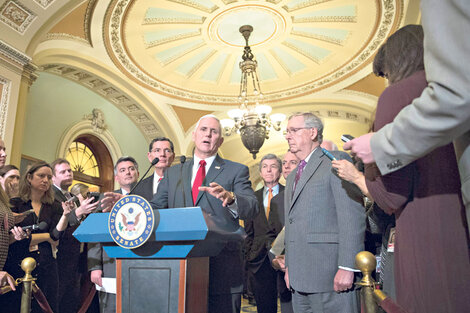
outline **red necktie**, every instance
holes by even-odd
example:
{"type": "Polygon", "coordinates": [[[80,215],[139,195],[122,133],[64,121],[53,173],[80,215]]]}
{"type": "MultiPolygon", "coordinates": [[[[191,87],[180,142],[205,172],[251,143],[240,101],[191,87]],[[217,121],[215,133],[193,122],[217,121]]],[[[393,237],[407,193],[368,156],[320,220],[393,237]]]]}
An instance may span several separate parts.
{"type": "Polygon", "coordinates": [[[193,185],[192,190],[193,204],[196,204],[197,196],[198,198],[199,189],[198,189],[202,184],[206,174],[205,169],[206,162],[205,160],[201,160],[199,163],[200,166],[199,166],[193,185]]]}

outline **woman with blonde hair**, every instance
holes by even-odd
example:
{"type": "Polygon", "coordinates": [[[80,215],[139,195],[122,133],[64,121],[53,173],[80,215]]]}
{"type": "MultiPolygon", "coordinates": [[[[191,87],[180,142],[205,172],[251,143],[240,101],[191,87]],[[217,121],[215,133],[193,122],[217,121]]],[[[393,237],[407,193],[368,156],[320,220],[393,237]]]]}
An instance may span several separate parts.
{"type": "Polygon", "coordinates": [[[77,183],[71,187],[70,192],[71,194],[75,195],[78,199],[80,203],[87,199],[89,195],[89,186],[86,185],[82,183],[77,183]]]}

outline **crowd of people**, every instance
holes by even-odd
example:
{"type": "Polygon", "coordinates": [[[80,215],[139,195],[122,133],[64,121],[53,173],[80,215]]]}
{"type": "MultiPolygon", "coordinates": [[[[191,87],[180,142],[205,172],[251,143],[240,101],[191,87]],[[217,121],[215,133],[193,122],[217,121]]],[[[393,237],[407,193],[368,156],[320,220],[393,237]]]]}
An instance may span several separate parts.
{"type": "MultiPolygon", "coordinates": [[[[153,173],[132,191],[139,178],[139,166],[133,157],[123,155],[114,165],[114,175],[120,189],[103,193],[97,202],[83,183],[72,186],[73,172],[68,161],[64,159],[33,164],[21,177],[17,167],[5,164],[5,145],[0,139],[0,270],[0,285],[10,285],[13,291],[0,296],[0,307],[7,312],[19,312],[21,294],[12,279],[22,276],[19,264],[24,257],[31,256],[39,263],[34,274],[54,312],[77,312],[82,303],[84,291],[102,284],[102,277],[116,277],[115,260],[108,257],[99,243],[81,245],[71,234],[89,214],[109,211],[113,204],[130,192],[143,197],[156,209],[197,206],[210,215],[232,225],[242,224],[246,233],[246,239],[228,242],[219,254],[210,258],[208,312],[240,312],[242,295],[252,293],[258,313],[276,313],[280,302],[282,312],[360,312],[355,284],[357,277],[355,255],[366,248],[383,259],[377,278],[391,297],[407,312],[470,312],[470,299],[461,293],[470,289],[470,268],[468,226],[460,189],[459,170],[453,146],[449,144],[435,148],[413,160],[388,163],[389,173],[384,170],[384,164],[375,164],[359,139],[347,144],[345,148],[352,148],[354,160],[347,153],[339,151],[323,140],[324,124],[314,113],[302,112],[289,116],[285,135],[287,150],[282,159],[272,153],[263,156],[258,166],[264,187],[253,191],[247,166],[219,157],[218,150],[224,140],[219,119],[212,115],[203,116],[197,123],[193,132],[194,154],[188,161],[171,166],[175,156],[173,142],[167,137],[156,137],[149,145],[147,154],[150,164],[158,157],[153,173]],[[39,224],[37,232],[25,231],[21,226],[39,224]],[[271,249],[276,241],[281,241],[282,251],[271,249]],[[281,175],[286,179],[285,187],[279,183],[281,175]],[[393,244],[388,241],[395,236],[393,244]]],[[[403,117],[401,112],[429,86],[423,41],[425,33],[420,25],[408,25],[397,31],[381,46],[374,60],[374,74],[387,78],[389,85],[379,98],[372,131],[379,132],[397,117],[403,117]]],[[[112,293],[99,292],[99,307],[88,309],[95,312],[116,312],[116,298],[112,293]]],[[[33,301],[33,312],[40,312],[39,306],[33,301]]],[[[423,19],[430,12],[423,10],[423,19]]]]}

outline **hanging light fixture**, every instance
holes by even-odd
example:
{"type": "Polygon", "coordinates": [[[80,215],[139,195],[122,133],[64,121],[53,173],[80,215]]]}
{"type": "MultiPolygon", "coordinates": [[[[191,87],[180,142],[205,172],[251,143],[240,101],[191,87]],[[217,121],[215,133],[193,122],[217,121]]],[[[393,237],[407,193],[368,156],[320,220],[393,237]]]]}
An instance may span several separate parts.
{"type": "Polygon", "coordinates": [[[242,74],[241,76],[240,89],[238,100],[240,104],[239,108],[228,111],[227,113],[230,119],[221,119],[224,135],[229,136],[234,132],[239,132],[243,143],[255,159],[257,154],[264,143],[265,139],[269,139],[269,135],[270,127],[279,132],[281,123],[285,118],[285,114],[279,113],[270,115],[272,108],[268,105],[263,104],[263,97],[257,73],[257,61],[253,60],[254,56],[248,43],[249,37],[253,30],[252,25],[243,25],[239,30],[246,42],[242,58],[243,60],[239,64],[242,74]]]}

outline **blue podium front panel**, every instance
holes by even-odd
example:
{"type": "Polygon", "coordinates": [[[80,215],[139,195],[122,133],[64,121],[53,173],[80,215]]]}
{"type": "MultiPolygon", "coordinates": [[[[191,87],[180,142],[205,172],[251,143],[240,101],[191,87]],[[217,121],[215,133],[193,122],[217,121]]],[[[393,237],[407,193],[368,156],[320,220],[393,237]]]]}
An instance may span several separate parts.
{"type": "MultiPolygon", "coordinates": [[[[152,241],[187,241],[202,240],[206,237],[208,230],[202,211],[199,207],[191,207],[189,208],[178,208],[172,209],[154,210],[156,214],[160,218],[156,218],[157,224],[154,231],[155,235],[152,241]]],[[[94,213],[89,215],[85,221],[77,228],[73,235],[81,242],[114,242],[109,233],[108,225],[109,213],[94,213]]]]}

